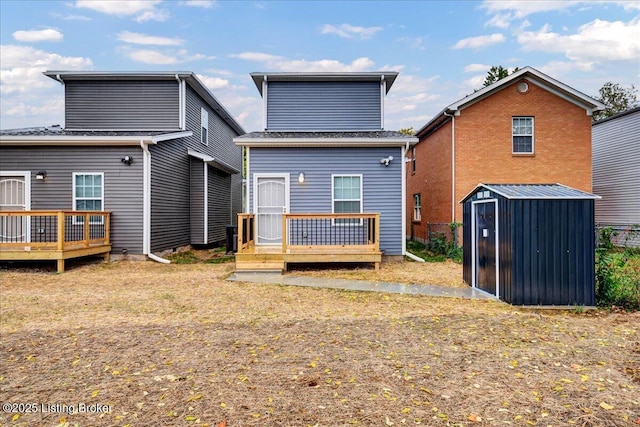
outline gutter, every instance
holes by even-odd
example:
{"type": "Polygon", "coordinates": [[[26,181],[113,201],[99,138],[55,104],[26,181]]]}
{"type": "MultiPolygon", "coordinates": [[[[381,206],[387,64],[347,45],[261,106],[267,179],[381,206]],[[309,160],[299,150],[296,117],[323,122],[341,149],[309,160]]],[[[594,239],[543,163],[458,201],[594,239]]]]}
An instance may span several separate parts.
{"type": "Polygon", "coordinates": [[[415,261],[424,263],[425,261],[425,260],[409,252],[405,252],[405,254],[404,255],[411,259],[415,261]]]}
{"type": "Polygon", "coordinates": [[[455,185],[456,184],[455,165],[455,114],[449,114],[448,115],[446,111],[442,111],[444,116],[451,117],[452,121],[452,131],[451,142],[452,156],[451,160],[452,174],[452,190],[451,197],[452,195],[451,206],[451,214],[452,222],[456,221],[455,185]]]}
{"type": "Polygon", "coordinates": [[[169,264],[169,260],[157,256],[152,253],[150,249],[150,242],[151,238],[150,234],[151,230],[151,154],[148,147],[150,143],[156,143],[154,142],[147,142],[143,140],[140,140],[140,145],[143,151],[143,254],[148,256],[148,258],[160,263],[169,264]]]}

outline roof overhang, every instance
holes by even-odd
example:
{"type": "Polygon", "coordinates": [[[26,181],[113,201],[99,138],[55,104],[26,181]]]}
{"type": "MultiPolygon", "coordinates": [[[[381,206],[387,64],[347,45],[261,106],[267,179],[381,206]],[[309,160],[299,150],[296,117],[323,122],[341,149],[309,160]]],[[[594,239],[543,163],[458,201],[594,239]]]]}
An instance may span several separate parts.
{"type": "Polygon", "coordinates": [[[217,169],[221,170],[230,174],[239,174],[240,170],[232,166],[227,163],[215,158],[205,154],[189,149],[188,151],[188,155],[201,160],[217,169]]]}
{"type": "Polygon", "coordinates": [[[263,84],[264,81],[270,82],[274,81],[279,82],[293,82],[297,81],[316,82],[353,81],[363,81],[376,82],[385,81],[387,94],[398,75],[398,72],[392,71],[381,71],[379,72],[356,72],[352,73],[346,72],[338,72],[332,73],[324,72],[300,72],[296,73],[280,72],[254,72],[250,74],[256,86],[262,96],[263,84]]]}
{"type": "Polygon", "coordinates": [[[569,199],[574,200],[592,200],[601,199],[602,197],[594,194],[575,189],[559,183],[553,184],[486,184],[480,183],[475,186],[473,190],[466,194],[458,203],[462,203],[481,188],[489,190],[499,195],[511,200],[565,200],[569,199]],[[564,191],[559,194],[521,195],[508,194],[496,187],[508,185],[518,185],[535,187],[536,186],[557,187],[564,191]]]}
{"type": "Polygon", "coordinates": [[[156,144],[159,142],[192,136],[193,132],[189,131],[183,131],[154,135],[81,135],[0,135],[0,146],[106,146],[129,146],[140,145],[141,142],[147,144],[156,144]]]}
{"type": "Polygon", "coordinates": [[[256,147],[386,147],[393,146],[404,147],[408,144],[417,143],[418,138],[253,138],[234,138],[234,143],[239,146],[256,147]]]}

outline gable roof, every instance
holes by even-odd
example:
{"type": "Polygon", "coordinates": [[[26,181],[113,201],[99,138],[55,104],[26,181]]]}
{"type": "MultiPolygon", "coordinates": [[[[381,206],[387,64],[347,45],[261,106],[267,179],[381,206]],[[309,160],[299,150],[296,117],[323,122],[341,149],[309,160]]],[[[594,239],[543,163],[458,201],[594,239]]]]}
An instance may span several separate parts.
{"type": "Polygon", "coordinates": [[[195,73],[187,71],[168,71],[146,72],[128,72],[116,71],[112,72],[102,71],[66,71],[50,70],[43,72],[44,75],[62,83],[71,80],[77,81],[84,80],[170,80],[184,79],[194,91],[199,94],[211,108],[235,131],[239,134],[243,134],[246,132],[242,127],[216,98],[196,75],[195,73]]]}
{"type": "Polygon", "coordinates": [[[309,81],[343,82],[348,81],[364,81],[379,82],[384,80],[386,84],[386,92],[387,94],[398,75],[398,72],[392,71],[382,71],[378,72],[337,72],[333,73],[325,72],[319,72],[315,73],[309,72],[254,72],[250,74],[262,97],[263,94],[263,81],[289,82],[302,81],[310,82],[309,81]]]}
{"type": "Polygon", "coordinates": [[[550,199],[563,200],[572,199],[576,200],[583,199],[600,199],[601,197],[590,193],[579,190],[560,184],[484,184],[480,183],[459,202],[462,203],[482,188],[492,191],[508,199],[550,199]]]}
{"type": "Polygon", "coordinates": [[[416,136],[420,136],[449,120],[451,114],[458,114],[461,110],[482,100],[505,88],[515,82],[523,80],[542,88],[584,109],[589,116],[595,111],[601,110],[605,108],[604,104],[539,71],[534,68],[527,66],[494,83],[479,90],[447,106],[416,132],[416,136]]]}

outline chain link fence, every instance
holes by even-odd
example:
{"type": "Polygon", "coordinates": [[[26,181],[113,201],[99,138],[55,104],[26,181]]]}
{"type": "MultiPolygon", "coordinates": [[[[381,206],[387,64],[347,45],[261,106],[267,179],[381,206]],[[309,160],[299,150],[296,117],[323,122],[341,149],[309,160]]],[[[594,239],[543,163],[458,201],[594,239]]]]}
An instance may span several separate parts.
{"type": "MultiPolygon", "coordinates": [[[[612,244],[617,247],[624,248],[640,248],[640,224],[606,224],[598,223],[596,226],[596,236],[602,236],[601,229],[610,228],[610,239],[612,244]]],[[[599,245],[602,242],[598,242],[599,245]]]]}

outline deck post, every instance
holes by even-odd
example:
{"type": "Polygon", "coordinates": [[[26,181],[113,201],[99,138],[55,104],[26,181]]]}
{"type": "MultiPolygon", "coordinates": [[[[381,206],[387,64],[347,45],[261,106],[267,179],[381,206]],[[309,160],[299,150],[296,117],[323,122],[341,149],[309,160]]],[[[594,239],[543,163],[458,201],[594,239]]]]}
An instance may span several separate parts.
{"type": "Polygon", "coordinates": [[[65,269],[65,260],[63,259],[58,259],[57,262],[57,272],[59,273],[63,273],[65,269]]]}
{"type": "Polygon", "coordinates": [[[89,240],[90,232],[89,234],[90,228],[89,216],[88,212],[85,212],[84,217],[84,225],[83,232],[84,246],[85,248],[89,247],[89,240]]]}
{"type": "Polygon", "coordinates": [[[105,217],[104,224],[105,229],[104,230],[105,240],[104,244],[110,244],[110,213],[105,213],[104,216],[105,217]]]}
{"type": "Polygon", "coordinates": [[[380,215],[381,214],[377,213],[374,218],[375,218],[375,240],[374,247],[375,251],[379,251],[380,245],[379,247],[380,235],[380,215]]]}
{"type": "Polygon", "coordinates": [[[287,251],[287,214],[283,213],[282,218],[282,253],[286,253],[287,251]]]}
{"type": "MultiPolygon", "coordinates": [[[[63,251],[64,247],[65,231],[65,212],[59,211],[57,214],[57,251],[63,251]]],[[[63,271],[64,269],[64,261],[62,264],[63,271]]],[[[60,269],[60,264],[58,266],[60,269]]]]}
{"type": "Polygon", "coordinates": [[[238,218],[237,222],[238,226],[237,237],[237,252],[244,252],[243,249],[243,235],[244,221],[243,214],[237,214],[238,218]]]}

